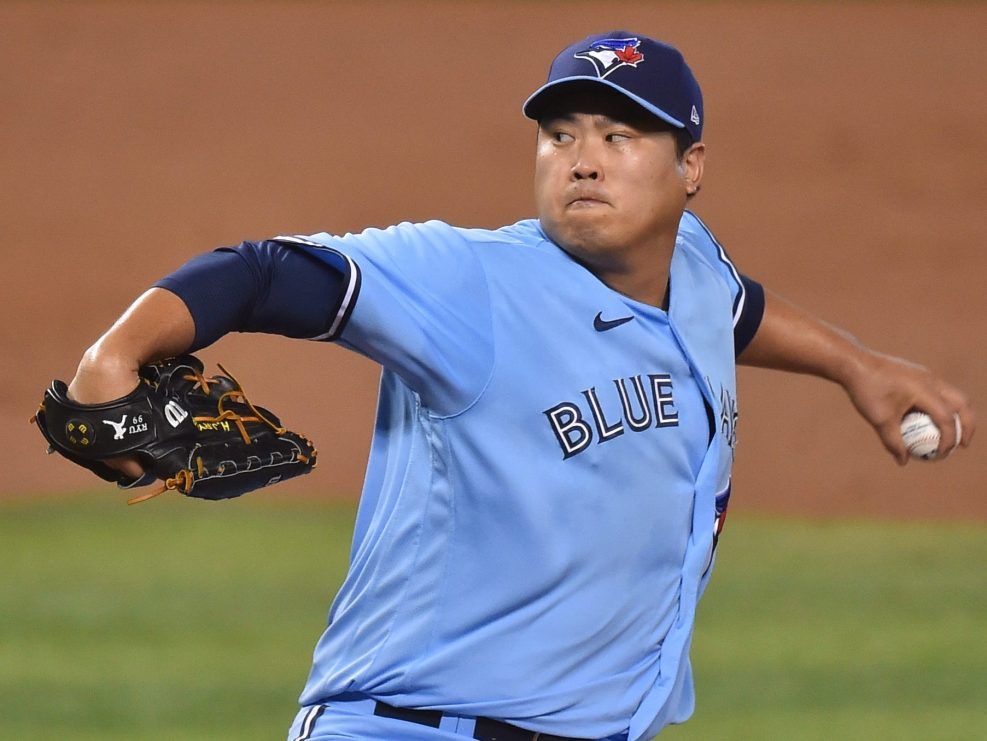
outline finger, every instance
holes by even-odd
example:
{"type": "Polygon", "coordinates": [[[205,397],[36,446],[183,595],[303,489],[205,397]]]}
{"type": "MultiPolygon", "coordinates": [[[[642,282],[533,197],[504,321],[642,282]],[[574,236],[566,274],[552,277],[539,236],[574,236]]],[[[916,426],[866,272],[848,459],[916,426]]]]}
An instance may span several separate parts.
{"type": "Polygon", "coordinates": [[[942,393],[945,399],[953,405],[954,413],[958,416],[961,432],[959,444],[963,447],[968,447],[973,437],[976,427],[976,416],[966,395],[953,387],[946,387],[942,393]]]}
{"type": "Polygon", "coordinates": [[[134,479],[138,479],[142,477],[146,470],[140,464],[134,456],[121,456],[107,459],[103,462],[109,467],[122,473],[129,478],[134,479]]]}
{"type": "Polygon", "coordinates": [[[950,454],[959,442],[959,434],[958,419],[952,409],[944,402],[929,404],[922,408],[932,419],[939,430],[939,443],[937,449],[937,458],[945,458],[950,454]]]}
{"type": "Polygon", "coordinates": [[[965,406],[958,412],[962,428],[962,435],[961,446],[968,447],[972,441],[976,428],[976,416],[971,407],[965,406]]]}
{"type": "Polygon", "coordinates": [[[888,423],[878,428],[878,433],[885,447],[899,465],[904,466],[909,462],[910,455],[901,436],[900,423],[888,423]]]}
{"type": "MultiPolygon", "coordinates": [[[[945,429],[952,429],[953,436],[954,441],[944,454],[940,452],[940,457],[947,458],[959,447],[962,436],[962,425],[958,414],[954,412],[952,419],[952,424],[947,424],[945,429]]],[[[941,434],[940,449],[945,443],[945,436],[941,434]]]]}

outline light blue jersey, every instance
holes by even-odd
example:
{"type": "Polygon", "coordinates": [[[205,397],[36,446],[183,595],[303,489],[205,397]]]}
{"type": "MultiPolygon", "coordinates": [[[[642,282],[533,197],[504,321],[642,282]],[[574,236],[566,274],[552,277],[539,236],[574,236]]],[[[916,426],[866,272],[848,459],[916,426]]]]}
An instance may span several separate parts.
{"type": "Polygon", "coordinates": [[[695,606],[711,567],[717,493],[726,498],[736,421],[733,325],[743,308],[744,292],[737,273],[698,218],[685,212],[671,266],[669,312],[637,302],[610,289],[548,239],[534,219],[493,231],[455,228],[440,222],[401,225],[354,235],[287,238],[350,275],[346,296],[326,339],[333,339],[383,365],[376,428],[354,535],[349,573],[332,606],[301,701],[308,706],[344,692],[362,693],[396,706],[439,709],[461,715],[494,717],[525,728],[560,735],[597,738],[629,730],[631,739],[646,738],[692,714],[693,693],[688,656],[695,606]]]}

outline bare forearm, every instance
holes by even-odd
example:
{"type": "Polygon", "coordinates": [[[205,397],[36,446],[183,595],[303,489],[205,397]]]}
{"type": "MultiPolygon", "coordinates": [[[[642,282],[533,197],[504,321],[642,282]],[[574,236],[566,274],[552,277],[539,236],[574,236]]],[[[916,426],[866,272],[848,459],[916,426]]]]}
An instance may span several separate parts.
{"type": "Polygon", "coordinates": [[[836,382],[842,386],[861,415],[874,427],[888,451],[902,464],[909,459],[899,431],[901,419],[910,409],[917,408],[930,414],[942,432],[939,453],[945,456],[956,444],[968,446],[975,430],[975,415],[966,395],[922,366],[869,349],[848,333],[812,316],[776,295],[766,292],[764,315],[756,335],[738,358],[739,364],[814,375],[836,382]],[[955,434],[954,417],[960,419],[962,432],[960,440],[955,434]]]}
{"type": "Polygon", "coordinates": [[[849,333],[811,316],[779,296],[766,290],[764,315],[756,335],[738,358],[738,364],[813,375],[846,385],[854,374],[859,372],[873,353],[862,345],[849,333]]]}
{"type": "Polygon", "coordinates": [[[119,397],[129,393],[136,385],[138,368],[145,363],[182,353],[190,347],[195,333],[194,321],[182,300],[167,290],[152,288],[139,297],[114,324],[85,353],[80,363],[75,377],[69,387],[70,396],[81,403],[95,403],[119,397]]]}

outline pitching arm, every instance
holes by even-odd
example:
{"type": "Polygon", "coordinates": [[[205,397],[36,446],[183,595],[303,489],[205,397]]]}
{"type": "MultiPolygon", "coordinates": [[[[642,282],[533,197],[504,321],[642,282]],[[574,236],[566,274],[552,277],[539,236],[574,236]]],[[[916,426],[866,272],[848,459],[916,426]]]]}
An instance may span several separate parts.
{"type": "Polygon", "coordinates": [[[763,317],[754,337],[738,357],[739,364],[818,376],[842,385],[858,411],[873,427],[887,449],[901,466],[908,462],[909,455],[902,441],[899,427],[902,417],[912,408],[922,409],[931,416],[941,431],[939,455],[944,456],[957,444],[968,447],[976,430],[975,415],[967,395],[925,368],[909,361],[874,351],[846,332],[812,316],[773,293],[766,291],[763,317]],[[953,414],[959,415],[962,428],[962,440],[956,441],[953,414]]]}

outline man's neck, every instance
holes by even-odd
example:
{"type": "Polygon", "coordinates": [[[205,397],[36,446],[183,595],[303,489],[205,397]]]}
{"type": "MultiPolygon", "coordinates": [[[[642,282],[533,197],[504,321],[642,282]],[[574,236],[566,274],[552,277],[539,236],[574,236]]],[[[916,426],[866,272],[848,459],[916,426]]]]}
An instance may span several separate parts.
{"type": "Polygon", "coordinates": [[[604,265],[587,266],[602,282],[612,289],[636,301],[662,308],[667,308],[667,293],[671,260],[674,244],[674,237],[664,244],[646,249],[630,251],[617,260],[604,265]]]}

